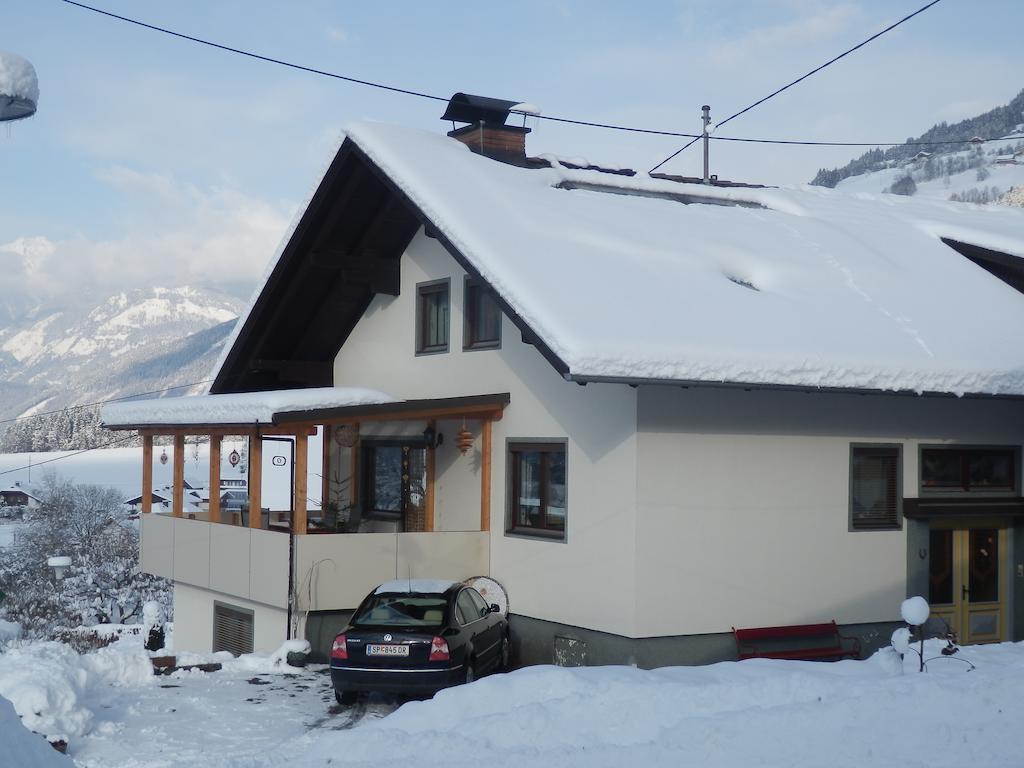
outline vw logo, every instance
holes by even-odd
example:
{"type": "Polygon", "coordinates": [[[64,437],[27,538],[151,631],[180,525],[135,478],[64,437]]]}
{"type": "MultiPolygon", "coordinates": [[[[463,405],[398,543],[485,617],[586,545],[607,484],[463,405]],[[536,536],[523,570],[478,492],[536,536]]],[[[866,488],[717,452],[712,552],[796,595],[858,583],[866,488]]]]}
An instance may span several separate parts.
{"type": "Polygon", "coordinates": [[[383,635],[383,639],[385,642],[389,642],[393,640],[392,635],[390,633],[383,635]]]}

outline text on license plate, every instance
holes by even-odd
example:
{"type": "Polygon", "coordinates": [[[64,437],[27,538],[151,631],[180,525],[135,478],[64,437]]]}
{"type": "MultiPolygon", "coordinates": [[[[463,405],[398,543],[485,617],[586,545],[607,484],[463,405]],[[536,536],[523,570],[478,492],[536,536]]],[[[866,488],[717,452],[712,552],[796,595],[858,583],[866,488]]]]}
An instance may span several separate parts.
{"type": "Polygon", "coordinates": [[[409,656],[409,647],[406,645],[391,645],[369,644],[365,647],[367,656],[409,656]]]}

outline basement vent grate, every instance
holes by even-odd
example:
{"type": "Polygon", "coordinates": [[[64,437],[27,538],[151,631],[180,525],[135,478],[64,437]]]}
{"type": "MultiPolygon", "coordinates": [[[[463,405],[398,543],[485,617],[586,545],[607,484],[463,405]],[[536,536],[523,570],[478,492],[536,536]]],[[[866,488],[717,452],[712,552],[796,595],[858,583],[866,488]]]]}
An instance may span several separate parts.
{"type": "Polygon", "coordinates": [[[253,652],[254,632],[254,615],[252,611],[214,602],[213,652],[227,651],[237,656],[253,652]]]}

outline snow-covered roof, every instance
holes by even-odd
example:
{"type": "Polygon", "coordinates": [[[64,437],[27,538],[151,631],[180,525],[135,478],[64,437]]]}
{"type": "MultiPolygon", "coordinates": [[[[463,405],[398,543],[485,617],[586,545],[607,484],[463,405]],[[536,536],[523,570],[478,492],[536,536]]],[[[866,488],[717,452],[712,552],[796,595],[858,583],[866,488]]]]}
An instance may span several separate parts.
{"type": "Polygon", "coordinates": [[[577,380],[670,381],[952,393],[1024,394],[1024,351],[1018,332],[1024,325],[1024,296],[941,242],[943,237],[1024,258],[1024,211],[870,194],[848,195],[817,187],[761,189],[716,187],[562,167],[523,168],[482,157],[444,135],[362,121],[344,134],[392,181],[517,314],[577,380]]]}
{"type": "Polygon", "coordinates": [[[116,403],[103,406],[102,421],[106,427],[175,426],[203,425],[247,426],[273,424],[275,414],[284,412],[311,411],[345,406],[388,403],[395,402],[394,398],[377,391],[358,388],[325,387],[305,389],[163,398],[116,403]]]}
{"type": "Polygon", "coordinates": [[[0,489],[0,494],[22,494],[37,501],[41,500],[25,488],[16,484],[0,489]]]}

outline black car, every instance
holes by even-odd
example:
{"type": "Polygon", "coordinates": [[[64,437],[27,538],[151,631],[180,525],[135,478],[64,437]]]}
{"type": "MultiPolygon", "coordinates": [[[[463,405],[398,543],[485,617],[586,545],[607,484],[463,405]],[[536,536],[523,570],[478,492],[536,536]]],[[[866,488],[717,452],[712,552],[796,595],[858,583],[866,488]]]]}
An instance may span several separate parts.
{"type": "Polygon", "coordinates": [[[473,680],[489,671],[508,668],[510,648],[508,621],[496,604],[488,605],[477,590],[461,583],[418,580],[402,580],[383,584],[366,597],[342,632],[336,636],[331,653],[331,675],[336,698],[341,705],[353,703],[359,693],[372,691],[419,695],[430,695],[441,689],[473,680]]]}

